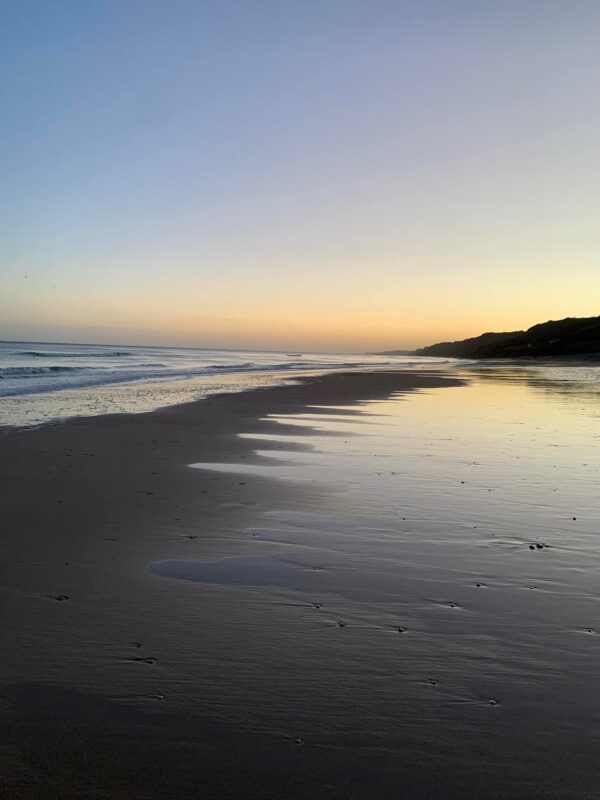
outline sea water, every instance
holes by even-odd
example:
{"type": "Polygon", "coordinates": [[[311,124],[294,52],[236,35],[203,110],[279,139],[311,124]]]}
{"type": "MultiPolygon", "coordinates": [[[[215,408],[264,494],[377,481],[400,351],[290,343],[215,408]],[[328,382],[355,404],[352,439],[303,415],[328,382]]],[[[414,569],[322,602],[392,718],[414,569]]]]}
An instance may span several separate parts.
{"type": "Polygon", "coordinates": [[[415,367],[448,363],[447,359],[336,354],[295,353],[185,348],[15,342],[0,342],[0,425],[34,425],[68,417],[123,412],[146,412],[168,405],[187,402],[224,391],[236,391],[280,383],[295,374],[390,367],[415,367]]]}

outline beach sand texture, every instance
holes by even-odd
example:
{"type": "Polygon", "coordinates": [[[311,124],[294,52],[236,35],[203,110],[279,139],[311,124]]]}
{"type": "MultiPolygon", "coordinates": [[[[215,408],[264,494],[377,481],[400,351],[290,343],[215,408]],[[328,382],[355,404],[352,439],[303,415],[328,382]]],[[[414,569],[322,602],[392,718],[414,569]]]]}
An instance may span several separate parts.
{"type": "Polygon", "coordinates": [[[596,763],[599,743],[597,537],[599,489],[597,407],[588,397],[541,388],[518,370],[509,376],[420,372],[349,373],[301,380],[298,384],[219,396],[146,414],[101,416],[6,432],[0,439],[2,646],[0,669],[2,797],[20,798],[593,798],[600,792],[596,763]]]}

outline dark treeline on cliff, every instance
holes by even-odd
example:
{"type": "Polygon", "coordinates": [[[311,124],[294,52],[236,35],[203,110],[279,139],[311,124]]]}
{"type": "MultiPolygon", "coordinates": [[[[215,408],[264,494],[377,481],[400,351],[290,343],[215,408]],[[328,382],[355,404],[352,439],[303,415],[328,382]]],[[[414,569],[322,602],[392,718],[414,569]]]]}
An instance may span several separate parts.
{"type": "MultiPolygon", "coordinates": [[[[568,318],[558,321],[551,321],[533,326],[527,330],[502,333],[485,333],[480,336],[459,341],[438,343],[413,351],[413,355],[464,358],[501,358],[586,356],[600,353],[600,316],[586,318],[568,318]]],[[[387,355],[399,351],[388,351],[387,355]]]]}

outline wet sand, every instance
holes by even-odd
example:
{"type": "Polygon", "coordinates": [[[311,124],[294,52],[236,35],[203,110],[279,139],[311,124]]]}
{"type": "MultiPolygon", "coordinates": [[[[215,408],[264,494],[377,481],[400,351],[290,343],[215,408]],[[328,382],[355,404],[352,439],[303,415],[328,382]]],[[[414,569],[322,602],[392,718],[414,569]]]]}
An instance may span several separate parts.
{"type": "MultiPolygon", "coordinates": [[[[253,453],[256,442],[237,433],[281,433],[283,427],[264,416],[305,412],[307,406],[344,404],[387,397],[391,393],[460,385],[456,378],[423,372],[330,375],[303,381],[298,385],[227,395],[146,414],[78,419],[34,429],[4,430],[0,439],[0,471],[3,493],[1,524],[2,660],[0,666],[2,796],[7,798],[398,797],[400,786],[406,797],[464,796],[461,774],[453,776],[457,787],[450,789],[447,776],[430,774],[428,753],[403,753],[390,741],[363,748],[359,731],[348,728],[346,739],[330,747],[315,747],[301,737],[307,712],[302,699],[319,680],[311,678],[311,658],[305,663],[307,624],[301,617],[290,619],[288,599],[272,601],[250,586],[204,586],[200,595],[194,582],[164,580],[150,568],[168,558],[208,561],[252,553],[248,528],[258,523],[263,512],[315,505],[327,487],[282,484],[262,477],[190,470],[193,462],[262,463],[253,453]],[[282,699],[267,719],[261,712],[273,697],[282,699]],[[285,653],[276,673],[270,668],[285,653]]],[[[327,694],[310,711],[324,730],[340,720],[328,719],[327,694]]],[[[349,726],[357,723],[349,710],[349,726]]]]}
{"type": "Polygon", "coordinates": [[[600,405],[595,375],[504,367],[494,370],[333,375],[289,386],[218,397],[145,415],[86,418],[50,427],[10,432],[1,439],[3,656],[0,665],[2,798],[406,798],[586,799],[600,796],[597,756],[600,747],[599,636],[600,405]]]}

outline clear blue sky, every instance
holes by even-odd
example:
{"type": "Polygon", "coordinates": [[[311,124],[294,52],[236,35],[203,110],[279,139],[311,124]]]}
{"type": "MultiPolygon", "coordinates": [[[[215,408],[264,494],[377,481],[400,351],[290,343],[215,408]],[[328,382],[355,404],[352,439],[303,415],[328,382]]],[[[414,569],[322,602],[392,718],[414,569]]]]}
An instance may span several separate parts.
{"type": "Polygon", "coordinates": [[[0,337],[347,350],[412,345],[494,329],[520,328],[551,317],[600,313],[600,228],[598,221],[600,98],[600,2],[546,1],[406,2],[331,0],[217,2],[96,0],[33,2],[4,3],[0,53],[2,105],[0,273],[0,337]]]}

